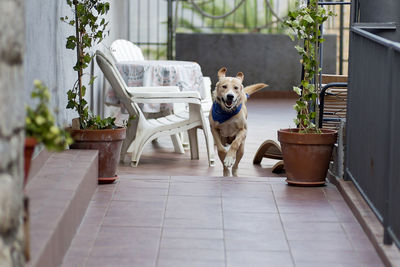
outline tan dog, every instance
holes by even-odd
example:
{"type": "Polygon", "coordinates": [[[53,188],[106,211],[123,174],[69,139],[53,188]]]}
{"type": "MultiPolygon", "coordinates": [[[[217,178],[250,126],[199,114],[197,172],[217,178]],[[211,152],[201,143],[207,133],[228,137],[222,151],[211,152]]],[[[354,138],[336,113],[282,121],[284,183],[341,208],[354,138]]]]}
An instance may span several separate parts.
{"type": "Polygon", "coordinates": [[[209,118],[211,129],[218,152],[218,155],[223,165],[223,176],[229,176],[230,172],[229,168],[232,167],[232,172],[233,176],[237,176],[238,165],[244,153],[244,145],[247,132],[247,110],[245,105],[247,101],[248,96],[269,85],[261,83],[248,86],[244,88],[243,84],[244,74],[241,72],[237,73],[236,77],[225,77],[227,69],[224,67],[218,71],[218,76],[219,80],[216,85],[214,93],[214,103],[210,112],[209,118]]]}

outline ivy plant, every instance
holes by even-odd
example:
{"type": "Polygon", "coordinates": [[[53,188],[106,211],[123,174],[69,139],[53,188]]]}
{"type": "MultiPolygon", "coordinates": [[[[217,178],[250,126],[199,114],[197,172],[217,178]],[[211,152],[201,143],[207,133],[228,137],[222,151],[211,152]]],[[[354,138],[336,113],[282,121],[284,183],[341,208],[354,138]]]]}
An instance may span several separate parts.
{"type": "MultiPolygon", "coordinates": [[[[98,116],[94,116],[89,110],[87,102],[84,98],[86,91],[86,87],[83,83],[82,79],[85,70],[89,65],[95,55],[90,51],[93,46],[100,43],[108,34],[107,28],[108,22],[104,17],[108,12],[110,8],[109,3],[101,0],[65,0],[72,9],[74,17],[70,18],[66,16],[61,17],[60,20],[75,28],[75,34],[67,37],[66,46],[67,49],[76,50],[77,56],[77,60],[73,69],[77,72],[78,78],[73,87],[67,92],[68,100],[67,108],[76,110],[79,116],[80,129],[106,129],[115,127],[114,119],[110,118],[102,119],[98,116]]],[[[88,85],[93,84],[95,77],[91,77],[88,85]]]]}
{"type": "Polygon", "coordinates": [[[72,144],[72,139],[69,134],[69,133],[57,126],[53,115],[49,108],[50,93],[47,87],[39,80],[34,80],[34,89],[31,94],[31,99],[39,99],[36,108],[26,107],[26,124],[25,131],[27,137],[34,137],[38,143],[42,143],[48,150],[57,151],[64,150],[68,145],[72,144]]]}
{"type": "Polygon", "coordinates": [[[318,83],[319,85],[318,75],[320,71],[318,53],[319,45],[325,40],[321,38],[319,26],[330,17],[334,15],[332,11],[327,12],[324,8],[318,5],[318,0],[311,0],[309,5],[303,6],[296,10],[288,12],[288,19],[284,22],[291,30],[289,35],[293,41],[297,39],[298,43],[295,48],[301,57],[301,62],[304,68],[304,76],[301,82],[301,85],[293,87],[293,90],[300,96],[293,108],[297,111],[297,118],[294,119],[295,124],[299,126],[299,132],[304,133],[321,133],[316,123],[312,122],[317,118],[317,111],[318,83]]]}

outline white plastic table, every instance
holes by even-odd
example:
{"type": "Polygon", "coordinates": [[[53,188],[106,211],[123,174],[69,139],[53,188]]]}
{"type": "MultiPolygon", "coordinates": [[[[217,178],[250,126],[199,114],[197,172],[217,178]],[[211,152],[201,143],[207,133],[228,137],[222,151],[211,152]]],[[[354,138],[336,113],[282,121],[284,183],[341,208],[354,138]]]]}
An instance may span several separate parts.
{"type": "MultiPolygon", "coordinates": [[[[181,91],[198,91],[203,99],[205,98],[206,94],[203,82],[203,76],[201,70],[200,65],[195,62],[183,61],[157,60],[146,60],[142,61],[131,61],[117,62],[116,65],[128,87],[143,86],[178,86],[181,91]]],[[[141,107],[144,113],[155,113],[168,110],[172,110],[172,104],[145,104],[141,107]]],[[[112,90],[109,90],[106,94],[106,102],[113,104],[117,101],[116,97],[112,90]]]]}

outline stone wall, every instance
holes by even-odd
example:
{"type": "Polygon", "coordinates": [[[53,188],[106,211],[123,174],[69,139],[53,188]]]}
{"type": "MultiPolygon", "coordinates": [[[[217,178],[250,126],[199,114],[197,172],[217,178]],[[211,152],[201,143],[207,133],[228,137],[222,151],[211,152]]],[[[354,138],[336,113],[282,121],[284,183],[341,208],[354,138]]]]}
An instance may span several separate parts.
{"type": "Polygon", "coordinates": [[[0,121],[0,266],[24,266],[23,245],[23,232],[22,213],[23,193],[22,189],[23,173],[22,167],[23,161],[23,148],[25,116],[24,105],[22,99],[24,99],[23,66],[25,38],[24,31],[24,0],[4,0],[0,2],[0,121]]]}

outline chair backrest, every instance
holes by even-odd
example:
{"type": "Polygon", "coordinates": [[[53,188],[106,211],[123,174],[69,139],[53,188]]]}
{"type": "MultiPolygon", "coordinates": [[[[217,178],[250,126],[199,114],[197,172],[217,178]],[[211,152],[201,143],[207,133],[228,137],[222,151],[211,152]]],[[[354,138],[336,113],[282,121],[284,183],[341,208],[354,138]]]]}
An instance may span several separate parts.
{"type": "MultiPolygon", "coordinates": [[[[330,87],[326,92],[324,97],[324,101],[322,127],[329,129],[338,129],[340,125],[340,121],[346,118],[347,108],[347,88],[339,87],[330,87]]],[[[338,82],[347,82],[347,76],[343,75],[332,75],[322,74],[322,84],[326,84],[338,82]]]]}
{"type": "Polygon", "coordinates": [[[139,61],[144,60],[144,58],[141,49],[137,46],[131,42],[126,40],[120,39],[118,39],[113,42],[110,47],[110,50],[114,58],[117,62],[126,61],[139,61]]]}
{"type": "Polygon", "coordinates": [[[124,106],[128,111],[130,115],[134,115],[139,116],[140,114],[140,109],[137,104],[131,101],[129,95],[126,90],[127,86],[121,75],[112,60],[103,53],[97,49],[96,54],[96,60],[100,68],[113,89],[124,106]]]}

